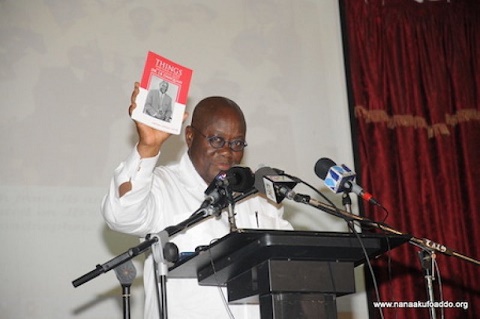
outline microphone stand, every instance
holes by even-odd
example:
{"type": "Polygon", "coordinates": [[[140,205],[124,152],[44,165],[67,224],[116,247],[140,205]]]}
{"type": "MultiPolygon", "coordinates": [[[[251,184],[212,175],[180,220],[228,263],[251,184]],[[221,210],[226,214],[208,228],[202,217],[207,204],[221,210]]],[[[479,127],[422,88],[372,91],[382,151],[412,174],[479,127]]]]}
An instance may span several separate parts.
{"type": "Polygon", "coordinates": [[[424,269],[426,285],[427,294],[429,302],[429,311],[431,319],[436,319],[436,313],[434,305],[433,307],[434,297],[433,287],[434,273],[434,269],[433,265],[435,257],[435,252],[430,252],[426,250],[420,250],[418,254],[422,268],[424,269]]]}
{"type": "MultiPolygon", "coordinates": [[[[168,260],[174,262],[178,258],[172,255],[170,259],[164,255],[168,254],[166,245],[168,242],[169,236],[168,232],[164,230],[159,233],[153,234],[149,234],[146,238],[156,238],[155,243],[151,246],[153,258],[156,287],[156,291],[158,304],[159,316],[162,319],[168,319],[167,302],[167,298],[166,279],[168,272],[168,260]]],[[[176,254],[178,257],[178,248],[176,254]]]]}
{"type": "MultiPolygon", "coordinates": [[[[93,270],[83,275],[72,281],[72,285],[76,288],[81,285],[92,280],[100,275],[109,271],[145,252],[151,248],[154,258],[156,278],[160,281],[161,291],[157,289],[157,293],[159,298],[159,307],[160,317],[165,319],[167,318],[166,287],[165,283],[168,270],[168,262],[174,262],[172,255],[176,255],[178,259],[178,248],[172,243],[168,242],[168,239],[178,233],[212,216],[217,216],[225,207],[221,205],[216,207],[214,206],[200,208],[196,211],[187,219],[175,225],[169,226],[159,233],[153,234],[148,234],[143,242],[119,255],[102,264],[97,264],[93,270]]],[[[238,202],[256,193],[258,191],[253,188],[247,192],[239,194],[234,197],[230,195],[230,205],[233,211],[234,203],[238,202]]]]}
{"type": "Polygon", "coordinates": [[[340,218],[342,218],[348,221],[356,221],[363,225],[381,230],[386,233],[410,237],[409,242],[413,245],[426,250],[443,254],[449,256],[453,256],[460,259],[474,264],[480,266],[480,260],[475,259],[458,252],[451,248],[426,238],[419,238],[407,233],[404,233],[391,227],[384,223],[372,221],[373,220],[356,215],[311,198],[309,195],[296,194],[300,196],[295,196],[294,200],[308,205],[340,218]]]}
{"type": "Polygon", "coordinates": [[[102,274],[107,272],[145,252],[153,245],[157,243],[160,240],[164,241],[165,238],[171,237],[187,228],[192,226],[209,217],[207,209],[203,208],[198,210],[185,220],[176,225],[170,226],[166,228],[161,232],[157,234],[151,234],[147,235],[145,241],[136,246],[129,249],[123,253],[113,258],[101,265],[97,264],[95,269],[72,281],[72,284],[75,288],[97,277],[102,274]]]}
{"type": "Polygon", "coordinates": [[[75,288],[95,278],[101,274],[105,273],[121,265],[151,248],[154,259],[154,266],[156,282],[160,318],[164,319],[168,319],[166,296],[166,278],[168,271],[168,262],[174,262],[178,255],[178,248],[175,259],[172,253],[172,245],[176,248],[174,244],[168,242],[169,237],[209,217],[207,209],[203,208],[198,210],[187,219],[176,225],[167,227],[159,233],[147,235],[144,242],[132,248],[101,265],[96,265],[95,269],[74,280],[72,283],[75,288]],[[161,287],[159,291],[158,286],[161,287]]]}
{"type": "Polygon", "coordinates": [[[345,208],[345,209],[348,213],[352,214],[352,209],[351,207],[352,203],[351,198],[349,192],[350,191],[344,191],[342,195],[342,203],[345,208]]]}
{"type": "Polygon", "coordinates": [[[433,289],[434,271],[433,267],[435,256],[435,252],[438,252],[448,256],[453,256],[476,265],[480,267],[480,261],[460,253],[439,243],[433,242],[432,240],[425,238],[418,238],[395,229],[383,223],[375,222],[366,218],[362,217],[326,204],[311,198],[309,195],[297,194],[291,198],[291,199],[311,206],[335,216],[342,218],[348,222],[351,221],[356,221],[363,225],[379,229],[386,233],[409,237],[409,243],[422,249],[419,253],[420,260],[425,273],[426,287],[429,303],[429,313],[431,319],[436,319],[436,313],[434,305],[434,293],[433,289]]]}
{"type": "Polygon", "coordinates": [[[122,284],[122,288],[123,308],[123,318],[126,319],[130,319],[130,285],[126,285],[122,284]]]}
{"type": "Polygon", "coordinates": [[[75,288],[97,277],[101,274],[105,273],[130,260],[137,256],[146,251],[157,241],[154,237],[153,239],[147,240],[138,245],[115,257],[101,265],[97,264],[95,269],[91,271],[72,281],[72,284],[75,288]]]}
{"type": "Polygon", "coordinates": [[[228,204],[228,220],[230,227],[230,232],[234,232],[238,230],[236,223],[235,216],[234,208],[235,206],[235,201],[231,190],[229,187],[225,187],[225,193],[228,204]]]}

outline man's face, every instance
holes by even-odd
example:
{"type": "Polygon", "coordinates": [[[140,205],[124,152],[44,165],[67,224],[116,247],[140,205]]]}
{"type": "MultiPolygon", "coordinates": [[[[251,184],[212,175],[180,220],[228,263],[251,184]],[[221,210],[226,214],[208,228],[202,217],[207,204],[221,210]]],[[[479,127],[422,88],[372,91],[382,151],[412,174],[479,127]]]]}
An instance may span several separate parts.
{"type": "Polygon", "coordinates": [[[186,136],[187,143],[189,147],[189,154],[193,164],[200,176],[204,179],[207,184],[210,184],[211,182],[220,171],[226,171],[231,167],[240,163],[243,156],[243,151],[234,151],[229,148],[228,141],[239,139],[245,140],[245,127],[243,123],[239,118],[237,114],[231,111],[227,111],[215,115],[208,119],[207,124],[194,126],[198,131],[191,127],[187,127],[186,136]],[[218,136],[223,138],[227,141],[222,148],[216,149],[211,146],[208,140],[200,132],[209,137],[214,136],[218,136]]]}
{"type": "Polygon", "coordinates": [[[165,93],[168,89],[168,83],[164,82],[161,82],[159,86],[159,89],[161,93],[165,93]]]}

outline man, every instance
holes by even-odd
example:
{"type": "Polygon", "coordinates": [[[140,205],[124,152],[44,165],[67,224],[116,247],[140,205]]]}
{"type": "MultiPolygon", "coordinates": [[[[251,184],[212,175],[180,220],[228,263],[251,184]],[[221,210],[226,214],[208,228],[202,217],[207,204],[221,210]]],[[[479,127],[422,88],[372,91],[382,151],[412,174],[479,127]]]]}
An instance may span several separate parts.
{"type": "Polygon", "coordinates": [[[165,121],[170,122],[172,118],[172,98],[166,93],[169,87],[168,82],[162,81],[159,85],[159,90],[153,89],[148,92],[145,104],[144,113],[161,120],[165,121]]]}
{"type": "MultiPolygon", "coordinates": [[[[188,150],[181,158],[179,163],[167,166],[155,167],[161,152],[161,147],[170,135],[137,122],[135,122],[139,138],[138,143],[129,157],[116,170],[109,191],[102,204],[102,212],[107,223],[114,230],[143,237],[150,233],[157,233],[186,219],[199,208],[205,197],[204,191],[219,172],[241,162],[246,144],[246,125],[243,113],[236,103],[224,97],[209,97],[199,102],[194,111],[191,125],[186,127],[185,136],[188,150]]],[[[259,305],[232,305],[227,308],[223,305],[222,290],[216,287],[199,286],[196,279],[169,279],[167,287],[168,309],[169,319],[226,318],[230,310],[236,319],[247,318],[259,318],[259,305]]],[[[291,225],[282,218],[283,210],[271,204],[264,198],[256,196],[235,205],[236,223],[239,228],[292,229],[291,225]]],[[[196,247],[209,244],[214,240],[225,236],[229,231],[228,213],[224,212],[219,218],[210,218],[175,236],[171,239],[178,247],[180,252],[193,252],[196,247]]],[[[145,296],[145,318],[151,319],[159,317],[152,257],[150,255],[145,262],[144,276],[145,296]]],[[[136,83],[131,102],[130,114],[135,107],[135,98],[138,93],[138,83],[136,83]]]]}

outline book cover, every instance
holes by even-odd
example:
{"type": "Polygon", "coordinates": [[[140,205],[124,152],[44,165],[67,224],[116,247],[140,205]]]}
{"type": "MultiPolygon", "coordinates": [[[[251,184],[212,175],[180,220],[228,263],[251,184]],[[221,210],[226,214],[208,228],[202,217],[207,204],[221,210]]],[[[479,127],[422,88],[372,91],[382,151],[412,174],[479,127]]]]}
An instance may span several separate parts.
{"type": "Polygon", "coordinates": [[[137,106],[132,113],[132,119],[145,124],[153,128],[173,134],[180,134],[186,103],[192,75],[192,70],[180,65],[153,52],[149,51],[146,60],[140,84],[140,91],[136,98],[136,102],[137,106]]]}

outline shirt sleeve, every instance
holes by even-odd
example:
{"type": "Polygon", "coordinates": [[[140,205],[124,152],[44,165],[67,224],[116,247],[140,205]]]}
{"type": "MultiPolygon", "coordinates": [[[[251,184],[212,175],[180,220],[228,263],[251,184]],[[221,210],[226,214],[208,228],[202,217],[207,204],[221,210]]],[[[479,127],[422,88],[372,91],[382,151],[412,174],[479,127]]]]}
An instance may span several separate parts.
{"type": "Polygon", "coordinates": [[[150,195],[153,179],[153,173],[160,154],[159,152],[155,157],[147,158],[141,158],[136,146],[125,161],[120,164],[114,172],[107,195],[103,198],[101,209],[102,214],[106,222],[111,229],[125,233],[142,236],[148,231],[148,222],[153,218],[148,214],[150,206],[154,205],[153,200],[150,195]],[[126,193],[121,197],[119,195],[119,186],[129,181],[131,182],[131,190],[126,193]]]}
{"type": "Polygon", "coordinates": [[[279,204],[276,205],[268,202],[266,199],[263,199],[262,204],[264,208],[262,209],[265,213],[261,218],[267,220],[258,221],[258,215],[257,218],[257,222],[260,228],[272,229],[285,230],[293,230],[293,226],[284,218],[284,206],[279,204]]]}

